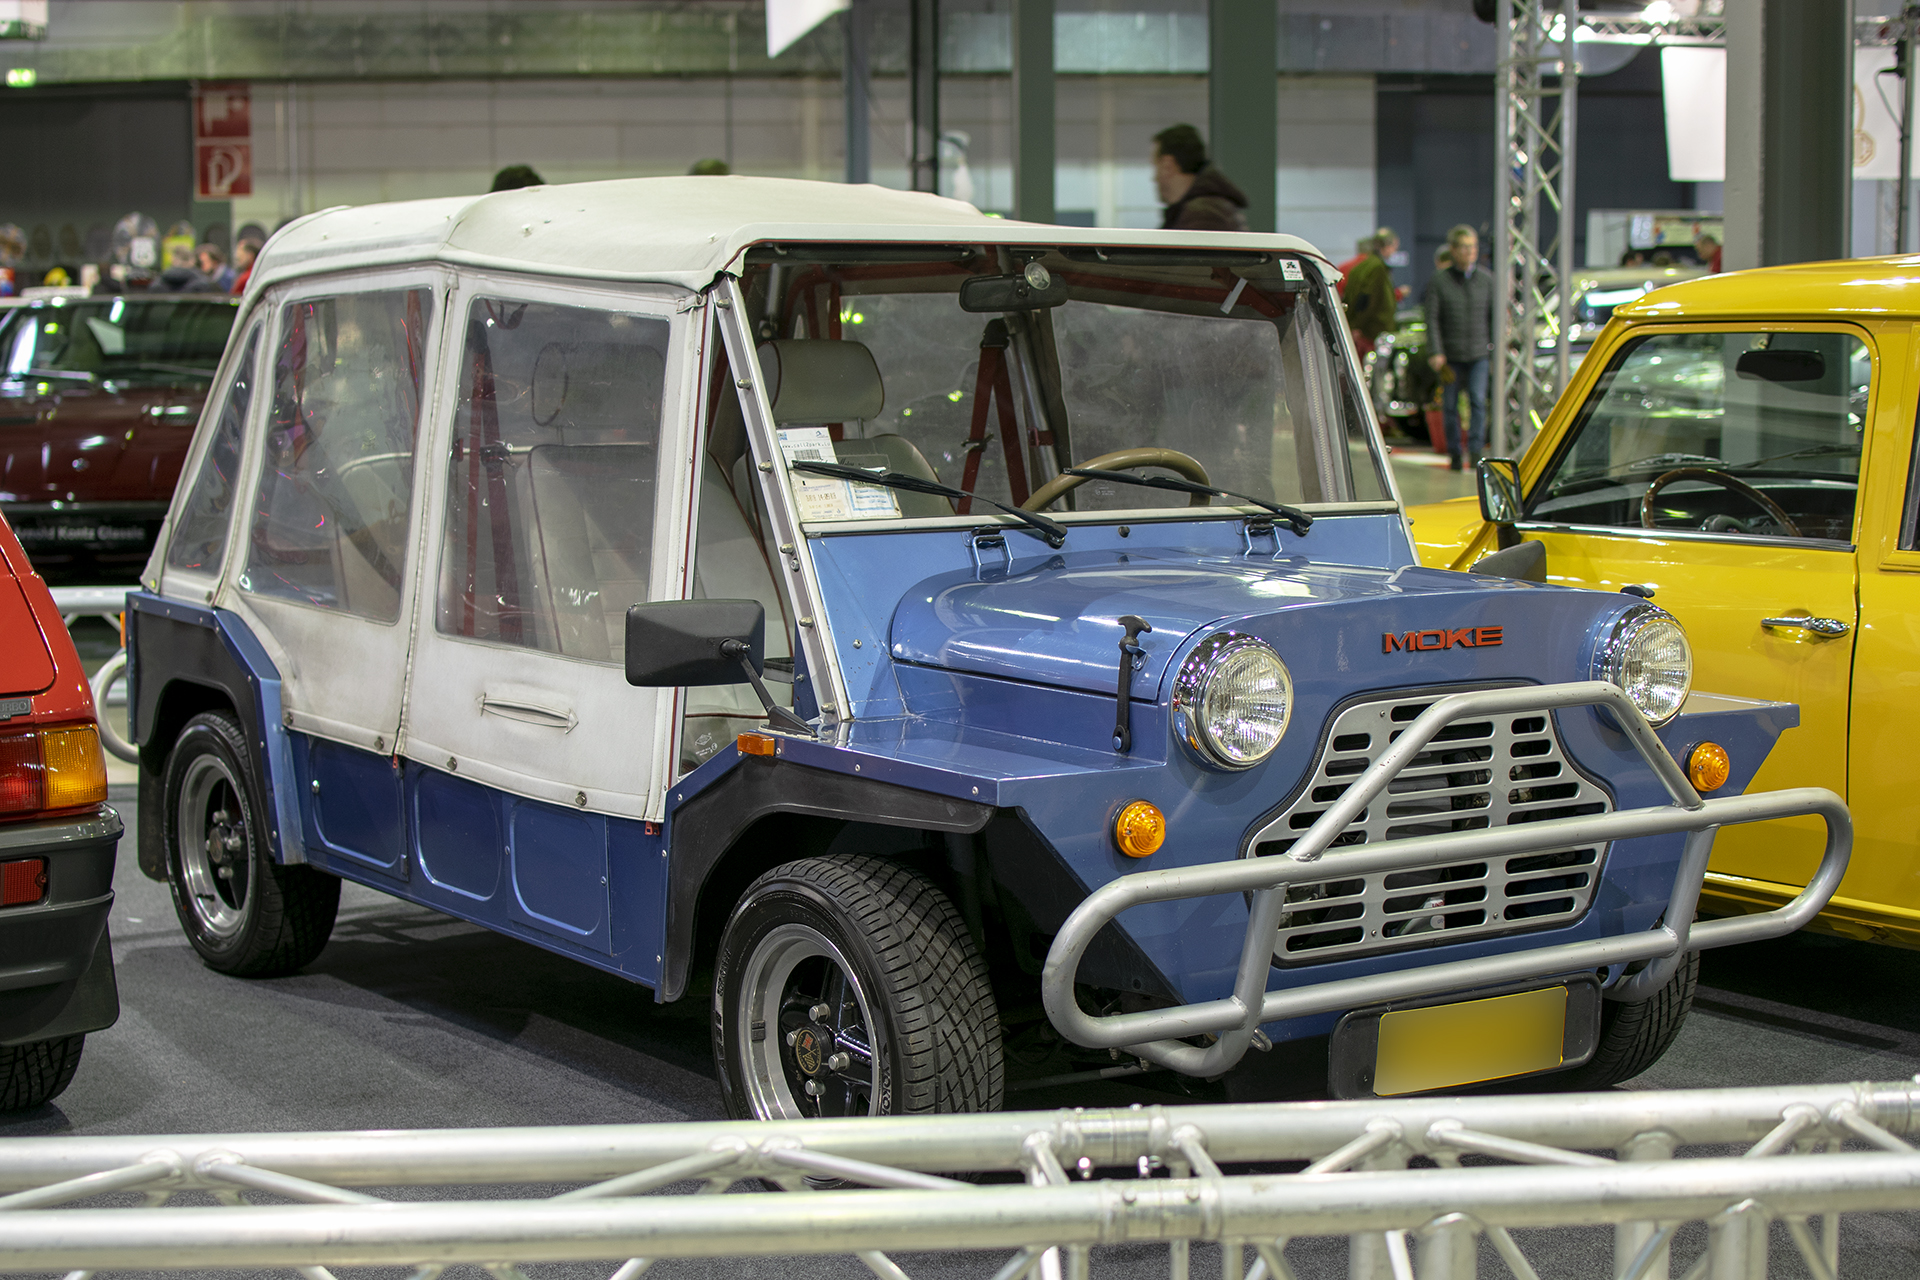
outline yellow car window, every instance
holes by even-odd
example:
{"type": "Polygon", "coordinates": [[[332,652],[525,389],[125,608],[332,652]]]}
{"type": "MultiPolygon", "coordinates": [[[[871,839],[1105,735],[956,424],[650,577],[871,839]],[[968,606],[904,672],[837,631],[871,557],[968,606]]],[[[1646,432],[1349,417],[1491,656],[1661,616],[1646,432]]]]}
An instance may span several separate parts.
{"type": "Polygon", "coordinates": [[[1529,519],[1548,523],[1704,531],[1723,534],[1850,541],[1871,367],[1866,345],[1851,334],[1748,331],[1657,333],[1625,346],[1592,392],[1579,422],[1529,501],[1529,519]]]}

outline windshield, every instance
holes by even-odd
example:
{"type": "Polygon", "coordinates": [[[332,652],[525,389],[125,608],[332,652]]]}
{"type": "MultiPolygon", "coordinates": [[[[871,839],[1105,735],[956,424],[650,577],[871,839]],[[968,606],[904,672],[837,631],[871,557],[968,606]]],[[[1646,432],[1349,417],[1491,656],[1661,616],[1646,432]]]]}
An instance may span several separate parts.
{"type": "Polygon", "coordinates": [[[1747,331],[1657,333],[1627,344],[1590,394],[1580,421],[1529,502],[1533,518],[1562,523],[1849,540],[1873,363],[1867,345],[1849,332],[1747,331]]]}
{"type": "Polygon", "coordinates": [[[111,297],[19,310],[0,342],[7,376],[21,376],[36,372],[66,372],[108,378],[157,373],[209,378],[221,356],[238,309],[231,302],[162,302],[111,297]]]}
{"type": "Polygon", "coordinates": [[[985,515],[984,498],[1054,513],[1187,508],[1196,496],[1097,478],[1061,477],[1069,466],[1177,477],[1272,502],[1298,504],[1385,500],[1388,496],[1366,411],[1351,381],[1318,272],[1310,261],[1290,255],[1109,250],[1105,262],[1101,250],[946,249],[940,261],[873,263],[843,260],[785,263],[749,274],[749,290],[758,307],[769,396],[785,457],[908,474],[961,491],[959,497],[856,485],[816,472],[792,477],[797,506],[808,522],[985,515]],[[1055,305],[1020,308],[1004,292],[1020,279],[1040,280],[1055,305]]]}

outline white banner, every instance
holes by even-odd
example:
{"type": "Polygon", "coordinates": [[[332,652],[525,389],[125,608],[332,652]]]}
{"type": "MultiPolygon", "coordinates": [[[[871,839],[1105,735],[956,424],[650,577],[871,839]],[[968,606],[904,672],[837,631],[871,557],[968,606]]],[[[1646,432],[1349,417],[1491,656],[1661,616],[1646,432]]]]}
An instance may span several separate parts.
{"type": "MultiPolygon", "coordinates": [[[[1724,48],[1696,47],[1664,47],[1661,52],[1670,180],[1678,182],[1725,181],[1726,55],[1724,48]]],[[[1899,76],[1879,73],[1892,67],[1895,52],[1889,46],[1855,48],[1852,135],[1853,177],[1863,179],[1892,179],[1898,174],[1899,112],[1903,87],[1899,76]]],[[[1911,166],[1912,175],[1920,177],[1920,149],[1917,145],[1911,166]]]]}
{"type": "Polygon", "coordinates": [[[768,56],[774,58],[833,14],[849,8],[852,0],[766,0],[766,23],[768,56]]]}

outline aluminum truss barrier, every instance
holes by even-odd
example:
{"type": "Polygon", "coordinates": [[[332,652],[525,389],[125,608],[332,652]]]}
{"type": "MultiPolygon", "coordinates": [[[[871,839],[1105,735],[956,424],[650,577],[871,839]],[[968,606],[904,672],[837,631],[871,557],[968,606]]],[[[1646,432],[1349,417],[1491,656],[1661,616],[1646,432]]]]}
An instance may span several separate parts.
{"type": "MultiPolygon", "coordinates": [[[[1496,273],[1489,438],[1492,453],[1518,455],[1531,441],[1567,382],[1570,366],[1571,283],[1573,275],[1574,147],[1578,76],[1574,37],[1580,21],[1576,0],[1501,0],[1496,85],[1496,201],[1492,270],[1496,273]]],[[[1442,393],[1457,395],[1462,388],[1456,383],[1442,393]]]]}
{"type": "MultiPolygon", "coordinates": [[[[50,587],[55,605],[69,629],[80,618],[100,618],[118,630],[130,586],[50,587]]],[[[103,747],[116,758],[129,763],[138,763],[139,750],[119,733],[106,711],[111,690],[125,678],[127,660],[124,644],[122,648],[107,660],[91,680],[91,688],[99,718],[99,732],[103,747]]]]}
{"type": "Polygon", "coordinates": [[[1050,1021],[1063,1036],[1082,1046],[1115,1049],[1188,1075],[1215,1076],[1239,1062],[1266,1022],[1649,960],[1653,962],[1605,990],[1608,998],[1632,1002],[1653,997],[1688,952],[1776,937],[1803,927],[1828,903],[1846,870],[1852,843],[1851,817],[1840,796],[1818,787],[1703,800],[1625,692],[1608,682],[1592,681],[1458,693],[1437,698],[1284,854],[1137,873],[1113,879],[1083,900],[1057,933],[1042,971],[1042,996],[1050,1021]],[[1687,832],[1663,920],[1650,930],[1317,983],[1303,974],[1288,988],[1269,991],[1273,948],[1290,885],[1334,876],[1353,877],[1676,832],[1687,832]],[[1321,862],[1328,847],[1449,724],[1464,718],[1562,712],[1588,705],[1605,709],[1653,771],[1672,799],[1668,805],[1406,839],[1338,851],[1321,862]],[[1140,1012],[1095,1016],[1081,1009],[1074,995],[1077,968],[1095,936],[1124,910],[1140,904],[1234,893],[1252,894],[1233,994],[1224,998],[1140,1012]],[[1764,913],[1693,923],[1714,834],[1720,826],[1815,814],[1826,822],[1828,841],[1811,883],[1786,905],[1764,913]],[[1204,1048],[1180,1041],[1206,1033],[1218,1037],[1204,1048]]]}
{"type": "Polygon", "coordinates": [[[1840,1213],[1920,1209],[1920,1081],[1743,1089],[1142,1108],[948,1116],[346,1133],[14,1138],[0,1144],[0,1272],[293,1267],[310,1280],[332,1280],[327,1266],[415,1265],[414,1280],[430,1280],[451,1264],[478,1264],[505,1280],[524,1263],[627,1259],[611,1276],[630,1280],[661,1258],[777,1257],[790,1275],[794,1255],[852,1254],[885,1280],[907,1278],[886,1250],[985,1252],[995,1280],[1058,1275],[1085,1280],[1092,1246],[1167,1243],[1170,1277],[1187,1280],[1192,1243],[1220,1243],[1223,1280],[1293,1280],[1309,1237],[1350,1236],[1348,1274],[1361,1280],[1407,1280],[1476,1277],[1481,1241],[1520,1280],[1538,1275],[1525,1250],[1591,1252],[1591,1237],[1511,1234],[1517,1229],[1613,1226],[1615,1277],[1669,1276],[1670,1254],[1699,1248],[1676,1229],[1704,1221],[1706,1248],[1687,1276],[1764,1277],[1771,1222],[1815,1278],[1838,1275],[1840,1213]],[[552,1198],[454,1199],[451,1188],[570,1185],[552,1198]],[[714,1193],[755,1177],[804,1195],[653,1194],[674,1189],[714,1193]],[[211,1193],[215,1206],[166,1207],[179,1192],[211,1193]],[[1303,1165],[1298,1173],[1243,1173],[1240,1166],[1303,1165]],[[102,1208],[108,1194],[143,1204],[102,1208]],[[1681,1148],[1714,1154],[1675,1160],[1681,1148]]]}

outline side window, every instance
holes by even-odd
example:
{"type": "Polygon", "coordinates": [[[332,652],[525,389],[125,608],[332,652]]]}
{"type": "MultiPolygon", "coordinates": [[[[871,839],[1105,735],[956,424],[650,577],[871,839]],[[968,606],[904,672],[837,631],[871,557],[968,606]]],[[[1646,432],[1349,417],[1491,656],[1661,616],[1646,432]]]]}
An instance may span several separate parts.
{"type": "Polygon", "coordinates": [[[272,401],[242,589],[390,623],[398,617],[407,546],[415,442],[419,425],[421,377],[432,311],[432,291],[422,288],[352,294],[293,302],[283,309],[280,343],[274,359],[272,401]]]}
{"type": "Polygon", "coordinates": [[[171,535],[166,564],[172,568],[216,575],[222,568],[244,440],[245,427],[252,400],[260,329],[257,325],[246,338],[244,351],[225,391],[218,417],[189,496],[171,535]]]}
{"type": "Polygon", "coordinates": [[[1577,427],[1528,503],[1531,519],[1560,523],[1850,541],[1870,387],[1871,355],[1862,340],[1845,333],[1727,332],[1660,333],[1638,340],[1620,354],[1592,393],[1577,427]]]}
{"type": "Polygon", "coordinates": [[[481,298],[470,308],[449,469],[445,544],[438,591],[439,632],[602,662],[623,662],[625,610],[648,597],[657,454],[669,324],[665,319],[572,306],[481,298]]]}

